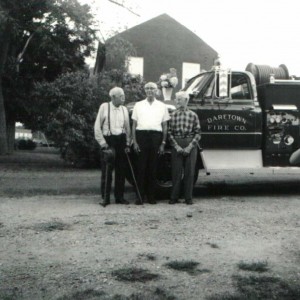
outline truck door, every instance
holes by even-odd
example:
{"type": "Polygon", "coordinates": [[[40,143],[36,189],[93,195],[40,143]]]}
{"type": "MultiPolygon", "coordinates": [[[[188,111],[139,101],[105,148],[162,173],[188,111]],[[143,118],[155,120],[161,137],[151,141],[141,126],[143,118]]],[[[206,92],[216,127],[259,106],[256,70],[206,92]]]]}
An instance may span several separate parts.
{"type": "Polygon", "coordinates": [[[210,80],[206,80],[207,84],[202,86],[202,90],[194,91],[191,93],[195,96],[191,99],[189,107],[198,113],[201,125],[202,137],[201,143],[204,149],[260,149],[262,141],[262,116],[261,109],[257,101],[254,78],[246,72],[232,72],[230,80],[228,82],[228,97],[219,97],[219,82],[217,76],[210,76],[210,80]]]}

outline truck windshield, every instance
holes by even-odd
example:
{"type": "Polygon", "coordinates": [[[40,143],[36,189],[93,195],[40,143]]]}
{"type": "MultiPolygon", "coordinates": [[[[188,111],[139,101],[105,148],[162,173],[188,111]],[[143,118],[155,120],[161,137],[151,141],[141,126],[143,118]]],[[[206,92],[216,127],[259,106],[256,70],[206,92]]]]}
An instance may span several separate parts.
{"type": "Polygon", "coordinates": [[[189,80],[186,85],[183,89],[183,91],[185,91],[190,94],[197,94],[202,90],[204,86],[211,77],[213,75],[210,73],[204,73],[199,75],[189,80]]]}

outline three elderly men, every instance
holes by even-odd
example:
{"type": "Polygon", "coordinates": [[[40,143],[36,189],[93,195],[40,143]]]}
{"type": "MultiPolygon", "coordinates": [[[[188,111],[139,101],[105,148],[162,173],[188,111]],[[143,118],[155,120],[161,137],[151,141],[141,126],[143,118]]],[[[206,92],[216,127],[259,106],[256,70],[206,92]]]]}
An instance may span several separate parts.
{"type": "MultiPolygon", "coordinates": [[[[169,204],[178,203],[182,178],[184,174],[184,196],[186,204],[192,204],[192,198],[194,171],[197,157],[197,145],[200,138],[200,125],[198,116],[187,108],[189,96],[186,92],[177,92],[175,101],[178,107],[170,116],[166,104],[156,99],[157,85],[151,81],[144,86],[147,98],[135,104],[132,115],[132,134],[133,148],[137,156],[137,188],[141,197],[134,203],[140,205],[147,201],[151,204],[156,204],[155,196],[155,185],[158,156],[163,154],[168,134],[172,148],[172,177],[173,187],[169,204]]],[[[101,161],[102,169],[101,182],[102,206],[110,205],[110,194],[112,178],[112,169],[115,168],[115,197],[116,203],[129,204],[124,198],[124,189],[126,161],[125,151],[130,152],[131,135],[128,112],[123,105],[125,98],[123,89],[115,87],[109,93],[112,102],[102,104],[99,109],[94,128],[95,132],[95,137],[101,148],[101,161]],[[109,161],[107,157],[109,152],[113,158],[109,161]]]]}

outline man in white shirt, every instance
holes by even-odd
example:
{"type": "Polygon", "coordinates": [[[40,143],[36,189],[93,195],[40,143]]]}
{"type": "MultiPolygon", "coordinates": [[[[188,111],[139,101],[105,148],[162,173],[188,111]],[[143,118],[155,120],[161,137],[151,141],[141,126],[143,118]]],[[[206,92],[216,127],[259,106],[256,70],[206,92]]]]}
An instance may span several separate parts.
{"type": "Polygon", "coordinates": [[[125,170],[127,162],[126,160],[125,151],[130,152],[131,134],[130,129],[129,116],[127,108],[123,106],[125,99],[124,89],[117,87],[110,90],[109,95],[111,98],[111,102],[107,103],[102,103],[100,106],[94,127],[95,138],[101,147],[101,167],[102,171],[101,178],[101,188],[102,202],[99,203],[104,207],[110,204],[110,195],[112,180],[112,172],[115,167],[115,185],[114,194],[116,203],[121,204],[129,204],[124,198],[125,170]],[[108,153],[114,156],[107,160],[107,158],[108,153]]]}
{"type": "MultiPolygon", "coordinates": [[[[167,107],[164,103],[156,99],[155,97],[157,90],[157,84],[150,82],[144,86],[147,97],[146,99],[136,103],[134,107],[132,117],[133,123],[132,127],[133,145],[134,150],[137,154],[138,158],[138,172],[137,181],[142,200],[147,196],[149,204],[157,204],[154,197],[155,191],[155,186],[158,155],[163,154],[167,136],[167,122],[170,118],[167,107]]],[[[136,205],[143,204],[140,200],[136,200],[136,205]]]]}

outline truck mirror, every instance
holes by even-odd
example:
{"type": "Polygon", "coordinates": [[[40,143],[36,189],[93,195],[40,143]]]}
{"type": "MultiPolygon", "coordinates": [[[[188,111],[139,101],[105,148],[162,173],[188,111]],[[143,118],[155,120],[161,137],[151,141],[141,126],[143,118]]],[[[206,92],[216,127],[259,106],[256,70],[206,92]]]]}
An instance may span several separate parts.
{"type": "Polygon", "coordinates": [[[189,94],[189,95],[191,99],[194,98],[198,95],[199,91],[195,90],[194,90],[190,93],[189,94]]]}

